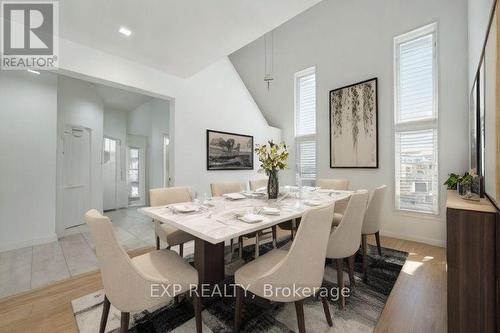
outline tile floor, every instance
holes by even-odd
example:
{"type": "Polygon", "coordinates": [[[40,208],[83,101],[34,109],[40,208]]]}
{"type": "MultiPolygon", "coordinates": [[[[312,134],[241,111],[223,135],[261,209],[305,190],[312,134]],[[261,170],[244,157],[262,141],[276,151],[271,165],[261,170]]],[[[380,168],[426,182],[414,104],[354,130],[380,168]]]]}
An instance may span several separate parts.
{"type": "MultiPolygon", "coordinates": [[[[43,286],[80,274],[98,269],[98,263],[95,255],[93,243],[87,226],[81,226],[78,231],[63,237],[56,242],[19,249],[0,253],[0,298],[43,286]]],[[[117,239],[126,251],[155,245],[154,226],[151,219],[139,213],[135,207],[108,212],[104,214],[111,218],[117,239]]],[[[185,255],[192,253],[195,244],[186,244],[184,251],[185,255]]]]}

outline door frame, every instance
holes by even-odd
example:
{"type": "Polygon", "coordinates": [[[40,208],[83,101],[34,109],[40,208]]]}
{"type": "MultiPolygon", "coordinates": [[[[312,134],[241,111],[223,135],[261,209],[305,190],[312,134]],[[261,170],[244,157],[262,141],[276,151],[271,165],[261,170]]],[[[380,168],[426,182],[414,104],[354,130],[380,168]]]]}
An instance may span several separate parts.
{"type": "MultiPolygon", "coordinates": [[[[116,151],[119,151],[118,157],[116,158],[115,167],[115,185],[114,183],[115,188],[114,205],[115,208],[109,210],[115,210],[119,208],[118,205],[118,185],[119,179],[121,182],[121,162],[122,154],[121,150],[122,146],[121,139],[111,136],[107,135],[103,135],[101,157],[101,169],[105,168],[104,167],[104,143],[105,139],[113,140],[117,142],[116,151]]],[[[110,211],[104,209],[104,186],[103,189],[103,211],[110,211]]],[[[103,186],[104,184],[104,176],[103,178],[103,186]]]]}

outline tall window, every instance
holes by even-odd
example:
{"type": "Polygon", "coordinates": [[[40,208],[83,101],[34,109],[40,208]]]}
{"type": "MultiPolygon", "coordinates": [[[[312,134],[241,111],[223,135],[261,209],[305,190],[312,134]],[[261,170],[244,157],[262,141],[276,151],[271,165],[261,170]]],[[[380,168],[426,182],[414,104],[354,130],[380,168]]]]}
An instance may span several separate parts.
{"type": "Polygon", "coordinates": [[[129,179],[129,201],[135,201],[140,200],[139,185],[139,172],[140,174],[139,166],[140,168],[139,161],[139,149],[130,147],[129,150],[129,179]]]}
{"type": "Polygon", "coordinates": [[[434,214],[439,214],[438,157],[438,116],[437,101],[438,97],[437,74],[437,27],[435,23],[404,35],[395,38],[395,121],[394,125],[395,141],[395,199],[396,209],[434,214]]]}
{"type": "Polygon", "coordinates": [[[316,179],[316,85],[315,66],[296,73],[295,74],[295,132],[296,158],[296,174],[297,182],[306,185],[312,185],[316,179]]]}

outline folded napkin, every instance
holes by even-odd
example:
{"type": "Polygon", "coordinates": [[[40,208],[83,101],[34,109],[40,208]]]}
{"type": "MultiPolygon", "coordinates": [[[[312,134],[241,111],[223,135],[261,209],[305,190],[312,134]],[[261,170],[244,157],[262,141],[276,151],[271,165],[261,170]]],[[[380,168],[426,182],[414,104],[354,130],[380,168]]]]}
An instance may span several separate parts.
{"type": "Polygon", "coordinates": [[[199,210],[199,207],[195,205],[189,204],[177,204],[170,207],[176,212],[183,213],[195,212],[199,210]]]}
{"type": "Polygon", "coordinates": [[[246,195],[244,196],[252,198],[260,197],[264,195],[265,195],[265,193],[259,192],[246,191],[242,193],[244,194],[242,195],[246,195]]]}
{"type": "Polygon", "coordinates": [[[247,198],[242,194],[240,193],[226,193],[228,194],[224,194],[223,197],[230,200],[238,200],[247,198]]]}
{"type": "Polygon", "coordinates": [[[240,220],[247,223],[256,223],[260,222],[264,220],[263,217],[257,214],[246,214],[244,215],[239,217],[240,220]]]}

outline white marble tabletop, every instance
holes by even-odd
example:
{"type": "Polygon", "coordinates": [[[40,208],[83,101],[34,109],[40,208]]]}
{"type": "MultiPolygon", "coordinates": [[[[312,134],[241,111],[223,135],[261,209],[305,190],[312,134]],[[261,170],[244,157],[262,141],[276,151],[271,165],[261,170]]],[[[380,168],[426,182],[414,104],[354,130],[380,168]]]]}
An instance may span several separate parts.
{"type": "Polygon", "coordinates": [[[316,207],[307,205],[312,201],[325,205],[350,197],[351,191],[329,191],[317,190],[307,192],[301,199],[297,198],[297,193],[289,193],[277,201],[255,198],[249,198],[238,200],[230,200],[220,197],[215,197],[205,203],[188,203],[196,205],[200,208],[197,212],[187,213],[176,212],[172,207],[179,204],[172,205],[142,208],[140,212],[152,218],[184,231],[206,241],[215,244],[230,240],[246,234],[265,229],[285,221],[300,217],[308,210],[316,207]],[[238,219],[239,215],[249,214],[247,213],[258,214],[262,216],[263,221],[255,223],[247,223],[238,219]],[[262,214],[262,207],[272,207],[280,209],[279,215],[266,215],[262,214]]]}

